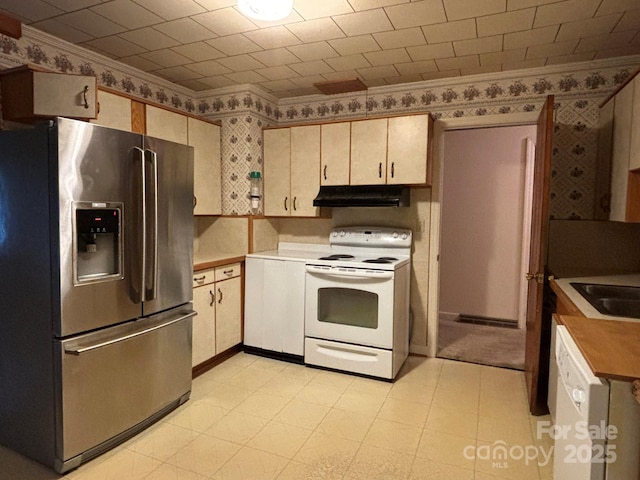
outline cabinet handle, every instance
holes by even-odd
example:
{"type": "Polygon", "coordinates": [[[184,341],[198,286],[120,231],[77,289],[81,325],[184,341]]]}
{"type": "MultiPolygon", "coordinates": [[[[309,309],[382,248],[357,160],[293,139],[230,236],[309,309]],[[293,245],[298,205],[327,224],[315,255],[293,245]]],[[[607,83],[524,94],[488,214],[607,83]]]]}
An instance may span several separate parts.
{"type": "Polygon", "coordinates": [[[323,172],[324,180],[327,180],[327,165],[324,165],[323,172]]]}
{"type": "Polygon", "coordinates": [[[205,281],[206,275],[202,275],[201,277],[194,277],[194,281],[198,283],[201,283],[205,281]]]}
{"type": "Polygon", "coordinates": [[[215,295],[213,291],[211,289],[209,293],[210,293],[211,299],[210,306],[213,306],[215,301],[215,295]]]}
{"type": "Polygon", "coordinates": [[[223,294],[219,287],[217,290],[218,292],[218,301],[219,305],[221,303],[223,299],[223,294]]]}
{"type": "Polygon", "coordinates": [[[297,210],[296,203],[297,197],[294,196],[293,199],[293,209],[294,211],[297,210]]]}
{"type": "Polygon", "coordinates": [[[395,162],[392,162],[391,167],[391,177],[394,178],[394,168],[395,162]]]}
{"type": "Polygon", "coordinates": [[[224,269],[223,274],[227,275],[231,275],[232,274],[234,270],[232,269],[227,269],[229,270],[225,270],[224,269]]]}
{"type": "Polygon", "coordinates": [[[197,198],[194,194],[193,199],[193,207],[195,208],[197,205],[197,198]]]}
{"type": "Polygon", "coordinates": [[[89,106],[87,98],[87,94],[89,90],[89,86],[85,86],[83,90],[83,94],[84,108],[88,110],[89,106]]]}
{"type": "Polygon", "coordinates": [[[284,207],[285,211],[288,211],[287,203],[288,199],[288,197],[285,197],[284,200],[284,207]]]}
{"type": "Polygon", "coordinates": [[[383,163],[379,162],[379,178],[382,178],[382,164],[383,163]]]}

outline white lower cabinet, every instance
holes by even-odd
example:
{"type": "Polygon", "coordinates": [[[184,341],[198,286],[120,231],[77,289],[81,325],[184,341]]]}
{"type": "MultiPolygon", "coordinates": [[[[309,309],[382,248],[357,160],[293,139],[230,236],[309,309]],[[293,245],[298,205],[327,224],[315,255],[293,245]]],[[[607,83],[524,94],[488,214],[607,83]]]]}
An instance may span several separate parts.
{"type": "Polygon", "coordinates": [[[197,314],[193,319],[192,348],[192,366],[198,365],[242,342],[242,321],[241,317],[242,297],[242,284],[240,263],[227,266],[218,267],[194,273],[193,294],[193,307],[197,314]]]}
{"type": "Polygon", "coordinates": [[[304,298],[305,262],[246,257],[245,287],[248,294],[245,301],[245,318],[244,345],[270,351],[300,356],[304,355],[304,298]]]}

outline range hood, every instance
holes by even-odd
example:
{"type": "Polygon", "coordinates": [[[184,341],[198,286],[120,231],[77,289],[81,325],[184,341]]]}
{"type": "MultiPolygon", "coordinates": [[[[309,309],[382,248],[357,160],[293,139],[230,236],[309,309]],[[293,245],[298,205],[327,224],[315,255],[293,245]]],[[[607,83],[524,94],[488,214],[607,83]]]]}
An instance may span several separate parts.
{"type": "Polygon", "coordinates": [[[317,196],[313,201],[313,205],[319,207],[405,207],[410,205],[410,187],[399,185],[364,185],[362,186],[322,186],[317,196]]]}

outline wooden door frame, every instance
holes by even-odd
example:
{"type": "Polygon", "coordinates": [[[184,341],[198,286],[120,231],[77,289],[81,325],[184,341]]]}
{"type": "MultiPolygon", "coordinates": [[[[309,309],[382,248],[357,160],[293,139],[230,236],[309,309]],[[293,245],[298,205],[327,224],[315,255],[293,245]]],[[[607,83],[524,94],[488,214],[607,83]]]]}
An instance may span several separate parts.
{"type": "Polygon", "coordinates": [[[455,118],[438,120],[434,123],[433,178],[431,196],[429,271],[429,276],[427,320],[427,347],[410,346],[412,352],[426,355],[430,357],[435,357],[437,352],[439,306],[439,284],[440,272],[439,261],[441,234],[441,210],[443,179],[444,145],[444,132],[448,130],[529,125],[536,125],[539,114],[539,111],[508,114],[455,118]]]}

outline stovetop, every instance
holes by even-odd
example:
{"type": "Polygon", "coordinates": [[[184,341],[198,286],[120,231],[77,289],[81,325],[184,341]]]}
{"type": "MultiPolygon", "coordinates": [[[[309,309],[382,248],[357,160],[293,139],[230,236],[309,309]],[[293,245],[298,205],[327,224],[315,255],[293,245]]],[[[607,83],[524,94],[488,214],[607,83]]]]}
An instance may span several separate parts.
{"type": "Polygon", "coordinates": [[[407,263],[411,258],[407,255],[396,255],[398,254],[389,255],[384,252],[375,252],[359,253],[352,250],[348,253],[340,253],[333,251],[327,255],[322,255],[314,259],[307,259],[306,264],[313,265],[332,266],[346,268],[361,268],[383,270],[394,270],[407,263]]]}

